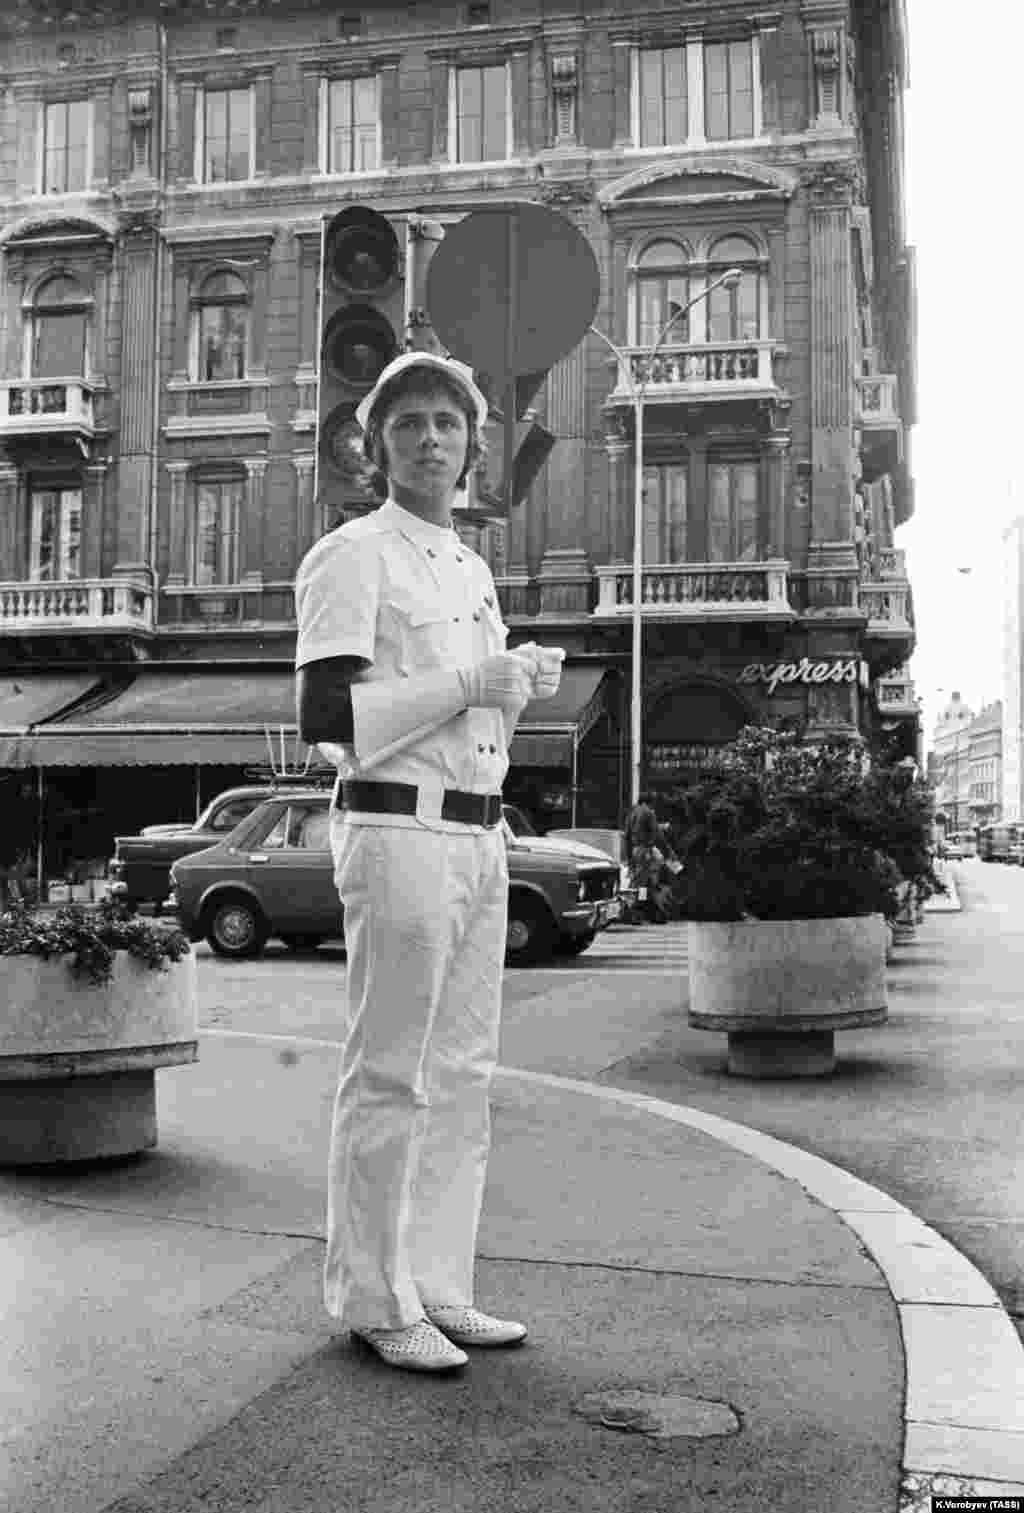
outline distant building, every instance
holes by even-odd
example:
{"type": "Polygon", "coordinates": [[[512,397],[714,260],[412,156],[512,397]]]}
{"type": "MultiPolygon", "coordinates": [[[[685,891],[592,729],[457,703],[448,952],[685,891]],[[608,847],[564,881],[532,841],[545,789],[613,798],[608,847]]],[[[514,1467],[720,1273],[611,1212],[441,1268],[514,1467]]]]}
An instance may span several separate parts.
{"type": "Polygon", "coordinates": [[[954,690],[949,701],[938,717],[932,735],[933,766],[932,777],[935,784],[935,802],[936,822],[948,831],[956,831],[970,824],[970,731],[975,718],[974,713],[963,701],[959,692],[954,690]]]}
{"type": "Polygon", "coordinates": [[[1002,705],[999,700],[983,707],[971,725],[968,736],[968,818],[971,825],[982,825],[1001,818],[1002,788],[1002,705]]]}
{"type": "Polygon", "coordinates": [[[1022,655],[1024,628],[1024,516],[1019,516],[1004,530],[1002,561],[1002,705],[1003,720],[1002,741],[1002,819],[1018,821],[1024,813],[1022,747],[1022,728],[1024,724],[1024,685],[1022,681],[1022,655]]]}

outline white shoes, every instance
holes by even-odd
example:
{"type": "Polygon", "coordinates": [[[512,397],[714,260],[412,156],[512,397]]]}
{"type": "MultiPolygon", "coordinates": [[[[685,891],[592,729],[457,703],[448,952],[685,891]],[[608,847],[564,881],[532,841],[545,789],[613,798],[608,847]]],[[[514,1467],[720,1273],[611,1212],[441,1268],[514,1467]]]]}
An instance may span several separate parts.
{"type": "Polygon", "coordinates": [[[473,1347],[487,1347],[506,1346],[523,1343],[527,1334],[526,1327],[519,1322],[492,1317],[470,1306],[454,1305],[450,1306],[427,1306],[425,1311],[430,1322],[456,1344],[473,1347]]]}
{"type": "Polygon", "coordinates": [[[441,1372],[456,1369],[465,1365],[469,1357],[428,1320],[424,1319],[413,1325],[397,1329],[359,1329],[351,1332],[369,1345],[385,1363],[403,1369],[422,1372],[441,1372]]]}
{"type": "Polygon", "coordinates": [[[426,1311],[427,1317],[410,1326],[397,1329],[366,1328],[351,1331],[355,1336],[363,1341],[386,1363],[401,1369],[423,1372],[444,1372],[467,1365],[468,1355],[458,1346],[489,1347],[518,1345],[526,1338],[527,1330],[521,1323],[492,1317],[470,1306],[430,1306],[426,1311]]]}

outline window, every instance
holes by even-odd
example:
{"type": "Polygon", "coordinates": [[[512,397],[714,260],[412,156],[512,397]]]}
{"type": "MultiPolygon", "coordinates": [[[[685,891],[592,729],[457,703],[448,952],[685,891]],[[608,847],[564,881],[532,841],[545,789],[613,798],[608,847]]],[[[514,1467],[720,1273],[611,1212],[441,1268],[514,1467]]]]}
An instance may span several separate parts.
{"type": "Polygon", "coordinates": [[[79,578],[81,574],[82,490],[74,488],[33,489],[30,497],[30,548],[29,577],[32,582],[64,581],[79,578]]]}
{"type": "Polygon", "coordinates": [[[704,54],[705,133],[708,140],[728,140],[754,136],[754,74],[752,41],[748,40],[705,44],[704,54]]]}
{"type": "Polygon", "coordinates": [[[713,291],[708,298],[708,329],[710,342],[749,341],[758,339],[760,331],[759,296],[760,279],[756,248],[743,237],[729,237],[715,244],[709,258],[708,279],[712,281],[730,268],[739,267],[741,276],[735,286],[721,286],[713,291]]]}
{"type": "Polygon", "coordinates": [[[377,79],[373,75],[358,78],[330,80],[327,84],[327,153],[326,170],[334,175],[375,171],[378,166],[378,123],[379,117],[377,79]]]}
{"type": "Polygon", "coordinates": [[[92,301],[78,281],[68,275],[58,274],[42,283],[34,296],[30,317],[30,343],[29,364],[31,377],[39,378],[84,377],[86,366],[88,323],[92,301]]]}
{"type": "Polygon", "coordinates": [[[235,89],[205,91],[203,98],[203,181],[209,183],[248,180],[251,176],[252,119],[251,90],[247,87],[235,89]]]}
{"type": "Polygon", "coordinates": [[[739,562],[757,560],[757,536],[759,493],[759,470],[757,462],[715,462],[709,464],[708,561],[739,562]]]}
{"type": "Polygon", "coordinates": [[[198,586],[230,583],[238,581],[238,530],[245,485],[242,479],[199,480],[196,485],[195,512],[191,573],[191,582],[198,586]]]}
{"type": "Polygon", "coordinates": [[[509,118],[507,88],[507,71],[504,64],[490,66],[462,68],[456,72],[456,161],[461,162],[489,162],[506,160],[508,153],[508,132],[509,118]]]}
{"type": "Polygon", "coordinates": [[[88,157],[91,134],[91,107],[87,99],[46,103],[43,115],[42,194],[60,194],[83,190],[88,185],[88,157]]]}
{"type": "Polygon", "coordinates": [[[687,561],[687,466],[684,462],[664,465],[649,465],[644,467],[643,496],[644,525],[643,560],[650,564],[666,564],[687,561]]]}
{"type": "Polygon", "coordinates": [[[245,378],[248,334],[249,296],[247,286],[241,277],[229,271],[218,271],[210,274],[203,282],[194,301],[197,359],[194,372],[200,382],[236,380],[245,378]]]}
{"type": "Polygon", "coordinates": [[[687,137],[687,64],[685,47],[642,49],[639,55],[639,145],[646,147],[686,142],[687,137]]]}
{"type": "MultiPolygon", "coordinates": [[[[683,310],[689,297],[686,254],[679,244],[668,241],[658,241],[647,247],[640,257],[637,272],[637,344],[653,348],[675,314],[683,310]]],[[[689,339],[688,316],[681,315],[666,331],[666,343],[685,344],[689,339]]]]}

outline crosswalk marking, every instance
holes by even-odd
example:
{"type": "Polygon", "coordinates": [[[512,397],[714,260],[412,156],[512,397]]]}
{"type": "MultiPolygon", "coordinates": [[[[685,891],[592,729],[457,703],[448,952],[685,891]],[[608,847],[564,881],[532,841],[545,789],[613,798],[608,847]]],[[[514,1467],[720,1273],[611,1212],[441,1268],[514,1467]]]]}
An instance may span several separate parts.
{"type": "Polygon", "coordinates": [[[563,972],[600,971],[662,976],[684,972],[688,961],[687,943],[688,933],[687,921],[657,925],[614,925],[599,933],[592,945],[578,957],[561,958],[534,969],[563,972]]]}

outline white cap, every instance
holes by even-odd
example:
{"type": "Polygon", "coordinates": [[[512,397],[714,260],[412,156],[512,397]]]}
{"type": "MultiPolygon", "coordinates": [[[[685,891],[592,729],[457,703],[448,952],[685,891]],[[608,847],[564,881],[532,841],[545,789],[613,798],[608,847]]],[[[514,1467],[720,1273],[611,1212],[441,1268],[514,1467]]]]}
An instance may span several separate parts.
{"type": "Polygon", "coordinates": [[[473,371],[467,364],[426,351],[412,351],[403,353],[388,363],[379,376],[373,388],[357,406],[355,416],[365,432],[373,411],[385,387],[394,379],[411,367],[417,366],[432,368],[452,381],[463,391],[475,410],[478,429],[482,429],[488,417],[488,406],[485,397],[474,381],[473,371]]]}

